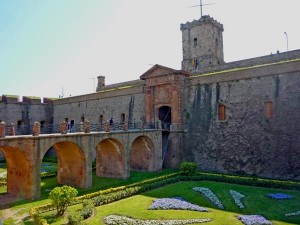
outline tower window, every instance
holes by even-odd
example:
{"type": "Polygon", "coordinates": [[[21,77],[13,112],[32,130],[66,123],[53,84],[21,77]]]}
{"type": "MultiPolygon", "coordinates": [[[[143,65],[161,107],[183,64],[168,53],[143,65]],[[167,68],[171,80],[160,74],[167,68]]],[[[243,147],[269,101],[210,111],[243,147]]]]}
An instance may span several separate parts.
{"type": "Polygon", "coordinates": [[[125,113],[122,113],[121,116],[121,122],[122,124],[125,123],[125,113]]]}
{"type": "Polygon", "coordinates": [[[17,122],[17,126],[20,126],[25,124],[23,120],[18,120],[17,122]]]}
{"type": "Polygon", "coordinates": [[[197,38],[194,38],[194,47],[198,46],[197,45],[197,38]]]}
{"type": "Polygon", "coordinates": [[[40,124],[41,128],[44,128],[46,124],[46,121],[42,120],[44,121],[40,121],[40,124]]]}
{"type": "Polygon", "coordinates": [[[273,116],[273,102],[271,101],[268,101],[264,102],[264,113],[266,118],[272,118],[273,116]]]}
{"type": "Polygon", "coordinates": [[[103,121],[103,115],[99,115],[99,124],[102,125],[103,121]]]}
{"type": "Polygon", "coordinates": [[[226,108],[224,104],[219,104],[218,109],[218,120],[220,121],[224,121],[226,118],[226,108]]]}
{"type": "Polygon", "coordinates": [[[193,58],[192,61],[192,65],[195,70],[197,68],[199,63],[197,58],[193,58]]]}

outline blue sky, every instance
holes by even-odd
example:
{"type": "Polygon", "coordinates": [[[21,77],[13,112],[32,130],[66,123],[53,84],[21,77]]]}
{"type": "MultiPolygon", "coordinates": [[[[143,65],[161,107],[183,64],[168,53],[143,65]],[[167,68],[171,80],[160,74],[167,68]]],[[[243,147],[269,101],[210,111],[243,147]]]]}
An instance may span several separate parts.
{"type": "MultiPolygon", "coordinates": [[[[57,97],[63,93],[65,97],[79,95],[93,92],[97,82],[97,76],[101,75],[105,76],[106,84],[116,83],[137,79],[154,64],[159,64],[176,69],[181,68],[182,52],[180,24],[200,18],[200,8],[188,6],[198,5],[200,0],[0,0],[0,94],[11,94],[23,96],[57,97]]],[[[224,25],[224,57],[226,62],[266,55],[287,50],[285,31],[288,35],[289,50],[300,49],[300,31],[298,27],[300,0],[203,0],[203,3],[214,4],[203,7],[203,13],[208,14],[224,25]]]]}

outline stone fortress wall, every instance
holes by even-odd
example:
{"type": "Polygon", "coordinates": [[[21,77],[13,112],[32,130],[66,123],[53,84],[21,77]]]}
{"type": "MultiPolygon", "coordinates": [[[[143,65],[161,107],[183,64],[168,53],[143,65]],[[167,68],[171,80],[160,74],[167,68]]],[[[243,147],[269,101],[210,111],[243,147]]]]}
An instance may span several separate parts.
{"type": "Polygon", "coordinates": [[[191,77],[186,88],[186,98],[191,100],[185,102],[189,118],[185,120],[187,130],[184,135],[185,145],[184,160],[195,161],[201,170],[253,175],[281,179],[295,179],[300,180],[300,166],[299,162],[300,152],[300,103],[299,99],[300,93],[300,53],[298,59],[288,62],[235,71],[225,72],[213,75],[191,77]]]}
{"type": "Polygon", "coordinates": [[[69,122],[72,118],[77,123],[83,122],[87,120],[92,124],[102,125],[106,122],[113,118],[114,123],[131,123],[145,121],[145,98],[143,88],[144,81],[138,80],[139,81],[134,81],[104,86],[102,89],[95,93],[56,100],[53,104],[54,106],[53,118],[54,116],[54,124],[58,124],[64,121],[68,118],[69,122]]]}
{"type": "MultiPolygon", "coordinates": [[[[208,49],[206,53],[187,52],[183,61],[189,69],[192,65],[190,72],[155,66],[144,74],[149,73],[152,77],[110,85],[105,85],[105,77],[99,75],[97,92],[85,95],[71,97],[54,100],[46,99],[42,103],[26,99],[21,102],[2,96],[0,103],[0,119],[8,124],[23,121],[27,124],[32,124],[36,121],[45,121],[49,123],[58,124],[67,119],[79,123],[86,119],[92,124],[104,123],[112,117],[116,123],[124,122],[128,123],[144,121],[159,117],[158,107],[166,106],[171,108],[172,120],[176,117],[183,124],[174,129],[172,125],[170,130],[163,133],[163,141],[164,163],[165,167],[177,167],[182,160],[195,161],[200,170],[253,175],[272,178],[300,180],[300,128],[300,50],[297,50],[227,63],[222,62],[220,52],[223,44],[220,36],[215,53],[208,49]],[[199,60],[218,59],[220,64],[215,60],[211,65],[195,67],[191,60],[197,56],[199,60]],[[169,81],[163,77],[172,77],[176,80],[182,74],[182,82],[161,83],[162,80],[169,81]],[[165,96],[176,96],[171,98],[165,101],[165,96]],[[151,79],[156,82],[146,84],[151,79]]],[[[207,18],[205,23],[196,23],[204,26],[216,35],[215,27],[219,27],[222,31],[223,27],[213,21],[214,29],[208,28],[206,22],[211,20],[207,18]]],[[[193,51],[188,49],[194,45],[185,45],[184,51],[193,51]]],[[[206,43],[209,39],[204,44],[212,47],[216,42],[212,38],[213,43],[206,43]]],[[[188,38],[183,36],[183,40],[195,40],[192,36],[188,38]]],[[[198,36],[197,42],[206,37],[198,36]]],[[[187,33],[182,34],[193,35],[193,32],[187,33]]],[[[209,31],[205,36],[210,37],[209,31]]],[[[195,50],[200,46],[196,45],[195,50]]]]}
{"type": "Polygon", "coordinates": [[[293,59],[299,58],[300,54],[300,50],[294,50],[292,51],[272,54],[265,56],[258,57],[247,59],[241,60],[225,63],[221,65],[216,66],[212,66],[200,69],[198,73],[196,74],[201,74],[210,73],[218,71],[230,70],[231,69],[240,68],[251,67],[265,64],[272,63],[281,62],[293,59]]]}
{"type": "Polygon", "coordinates": [[[13,95],[2,95],[0,98],[0,122],[3,121],[8,125],[13,124],[17,126],[20,125],[33,125],[35,121],[41,122],[47,124],[51,124],[53,121],[53,98],[43,98],[43,103],[39,97],[23,96],[22,101],[19,100],[19,96],[13,95]]]}

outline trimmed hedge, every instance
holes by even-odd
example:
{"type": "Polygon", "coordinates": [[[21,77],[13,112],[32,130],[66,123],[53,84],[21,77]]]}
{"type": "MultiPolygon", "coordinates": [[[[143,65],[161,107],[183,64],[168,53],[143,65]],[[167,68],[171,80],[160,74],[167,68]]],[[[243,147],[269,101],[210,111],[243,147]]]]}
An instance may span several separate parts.
{"type": "Polygon", "coordinates": [[[287,189],[292,190],[300,190],[300,182],[296,181],[287,181],[270,179],[264,178],[250,177],[225,174],[209,173],[201,172],[197,172],[195,176],[192,177],[193,180],[200,180],[215,181],[229,183],[260,187],[277,188],[287,189]]]}

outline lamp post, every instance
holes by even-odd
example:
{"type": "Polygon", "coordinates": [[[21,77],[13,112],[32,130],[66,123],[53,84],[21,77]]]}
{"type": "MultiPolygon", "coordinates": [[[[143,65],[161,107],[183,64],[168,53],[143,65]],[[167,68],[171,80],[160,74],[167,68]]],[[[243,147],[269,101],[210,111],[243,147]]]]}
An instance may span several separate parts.
{"type": "Polygon", "coordinates": [[[286,40],[287,50],[288,52],[288,35],[285,31],[284,33],[286,36],[286,40]]]}

